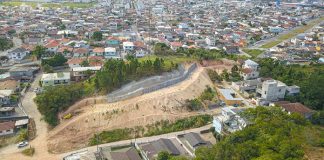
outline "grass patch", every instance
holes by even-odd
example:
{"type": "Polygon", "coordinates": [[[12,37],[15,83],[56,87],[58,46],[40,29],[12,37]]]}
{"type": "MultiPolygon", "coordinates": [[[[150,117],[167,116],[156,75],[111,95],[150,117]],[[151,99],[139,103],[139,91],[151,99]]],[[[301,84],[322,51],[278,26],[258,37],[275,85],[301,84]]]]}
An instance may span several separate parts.
{"type": "Polygon", "coordinates": [[[212,116],[208,115],[197,115],[199,116],[194,116],[182,119],[180,119],[174,122],[170,122],[169,120],[165,120],[163,121],[157,122],[151,125],[147,125],[147,132],[143,135],[146,136],[151,136],[164,134],[174,132],[180,131],[193,128],[197,128],[208,124],[212,120],[212,116]]]}
{"type": "Polygon", "coordinates": [[[171,70],[168,68],[173,68],[171,67],[175,64],[180,64],[186,62],[192,62],[198,60],[192,57],[178,56],[171,56],[173,55],[167,56],[160,56],[154,55],[150,55],[148,56],[144,56],[146,57],[139,58],[139,62],[142,62],[148,60],[154,61],[157,58],[163,58],[165,65],[165,70],[171,70]]]}
{"type": "Polygon", "coordinates": [[[29,148],[25,149],[22,151],[22,155],[23,154],[27,156],[33,156],[35,152],[35,148],[31,147],[29,148]]]}
{"type": "Polygon", "coordinates": [[[295,29],[294,29],[288,33],[283,35],[280,35],[277,39],[277,40],[269,42],[261,46],[261,48],[265,48],[268,49],[273,47],[288,39],[290,39],[298,35],[299,34],[304,33],[305,31],[310,29],[319,23],[324,20],[324,17],[320,17],[322,18],[319,18],[309,22],[305,25],[298,27],[295,29]]]}
{"type": "Polygon", "coordinates": [[[243,49],[244,52],[252,56],[252,58],[256,58],[256,57],[264,52],[263,50],[255,49],[243,49]]]}
{"type": "Polygon", "coordinates": [[[17,143],[16,142],[18,136],[16,135],[11,135],[9,136],[4,136],[0,137],[0,148],[7,146],[11,144],[17,143]]]}

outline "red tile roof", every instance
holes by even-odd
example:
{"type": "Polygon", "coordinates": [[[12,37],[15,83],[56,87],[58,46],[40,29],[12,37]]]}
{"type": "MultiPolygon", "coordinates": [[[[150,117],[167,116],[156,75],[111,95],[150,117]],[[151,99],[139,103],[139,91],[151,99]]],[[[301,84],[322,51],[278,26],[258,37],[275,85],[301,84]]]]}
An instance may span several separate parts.
{"type": "Polygon", "coordinates": [[[4,122],[0,123],[0,131],[4,131],[12,129],[14,129],[15,125],[15,122],[13,121],[7,121],[9,122],[4,122]]]}

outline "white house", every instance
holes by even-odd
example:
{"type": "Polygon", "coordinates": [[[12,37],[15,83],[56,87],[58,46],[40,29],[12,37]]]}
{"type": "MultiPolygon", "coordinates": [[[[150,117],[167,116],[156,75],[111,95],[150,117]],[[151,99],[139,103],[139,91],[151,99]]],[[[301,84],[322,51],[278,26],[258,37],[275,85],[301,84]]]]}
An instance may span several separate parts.
{"type": "Polygon", "coordinates": [[[18,49],[14,49],[13,51],[8,52],[8,55],[9,59],[17,61],[19,61],[26,57],[26,56],[30,54],[30,52],[24,48],[16,48],[18,49]]]}
{"type": "Polygon", "coordinates": [[[104,49],[104,56],[106,59],[111,58],[117,57],[117,55],[116,48],[110,47],[108,47],[104,49]]]}
{"type": "Polygon", "coordinates": [[[10,96],[15,92],[12,90],[0,90],[0,106],[5,105],[11,104],[10,103],[10,96]]]}
{"type": "Polygon", "coordinates": [[[266,80],[268,81],[264,81],[262,84],[258,85],[257,91],[257,95],[264,99],[268,101],[276,101],[285,97],[286,89],[287,89],[287,85],[279,81],[275,80],[266,80]]]}
{"type": "Polygon", "coordinates": [[[207,45],[210,46],[215,46],[216,45],[216,41],[215,38],[211,37],[208,36],[208,38],[207,36],[205,40],[207,45]]]}
{"type": "Polygon", "coordinates": [[[255,79],[259,77],[259,64],[249,59],[245,61],[242,67],[242,69],[241,76],[242,76],[244,80],[248,80],[255,79]]]}
{"type": "Polygon", "coordinates": [[[132,42],[123,42],[123,49],[125,52],[129,51],[133,51],[134,49],[134,43],[132,42]]]}
{"type": "Polygon", "coordinates": [[[6,122],[1,122],[0,125],[0,136],[2,136],[9,135],[14,133],[15,122],[13,121],[8,121],[6,122]]]}
{"type": "Polygon", "coordinates": [[[221,114],[218,115],[213,117],[213,127],[215,127],[215,131],[222,135],[223,132],[227,132],[232,133],[236,131],[241,130],[245,127],[246,127],[248,123],[241,117],[240,117],[238,113],[244,110],[242,109],[231,107],[223,107],[222,110],[221,114]]]}
{"type": "Polygon", "coordinates": [[[60,73],[55,73],[43,74],[42,78],[41,79],[41,83],[43,87],[50,86],[63,85],[70,84],[70,78],[71,80],[70,73],[71,72],[58,72],[60,73]]]}

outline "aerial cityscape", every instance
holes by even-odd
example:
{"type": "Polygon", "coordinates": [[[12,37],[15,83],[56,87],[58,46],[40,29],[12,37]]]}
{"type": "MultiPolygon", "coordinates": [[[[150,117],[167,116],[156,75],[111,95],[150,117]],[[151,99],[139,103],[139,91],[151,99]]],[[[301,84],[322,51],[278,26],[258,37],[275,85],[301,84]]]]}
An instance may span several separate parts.
{"type": "Polygon", "coordinates": [[[0,0],[0,160],[324,160],[324,0],[0,0]]]}

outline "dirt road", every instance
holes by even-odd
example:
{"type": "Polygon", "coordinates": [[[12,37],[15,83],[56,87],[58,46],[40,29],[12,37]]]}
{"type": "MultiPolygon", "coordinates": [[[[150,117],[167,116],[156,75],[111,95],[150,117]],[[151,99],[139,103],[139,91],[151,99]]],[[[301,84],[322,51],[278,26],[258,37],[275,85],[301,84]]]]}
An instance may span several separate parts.
{"type": "Polygon", "coordinates": [[[33,100],[36,96],[32,89],[38,87],[38,82],[41,77],[41,74],[38,74],[36,77],[34,82],[32,83],[30,91],[27,91],[25,95],[22,100],[23,107],[28,115],[35,120],[36,128],[36,137],[34,140],[30,141],[30,145],[35,148],[35,155],[32,157],[27,157],[20,153],[25,148],[21,149],[18,149],[15,144],[13,145],[8,146],[4,148],[0,149],[0,159],[3,160],[15,160],[34,159],[32,160],[39,159],[53,160],[58,159],[56,155],[52,155],[48,153],[47,140],[47,133],[48,135],[47,125],[45,121],[41,120],[41,116],[42,117],[37,108],[37,106],[33,100]]]}

